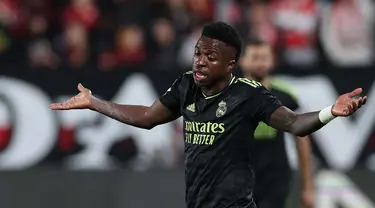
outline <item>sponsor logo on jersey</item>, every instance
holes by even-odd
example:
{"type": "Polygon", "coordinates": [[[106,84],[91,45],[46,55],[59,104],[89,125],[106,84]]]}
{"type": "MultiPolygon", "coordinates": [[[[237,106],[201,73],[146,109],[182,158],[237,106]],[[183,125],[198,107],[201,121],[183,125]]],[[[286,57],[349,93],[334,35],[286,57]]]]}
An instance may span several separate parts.
{"type": "Polygon", "coordinates": [[[195,112],[195,104],[193,103],[194,104],[190,104],[190,105],[186,107],[186,109],[192,112],[195,112]]]}

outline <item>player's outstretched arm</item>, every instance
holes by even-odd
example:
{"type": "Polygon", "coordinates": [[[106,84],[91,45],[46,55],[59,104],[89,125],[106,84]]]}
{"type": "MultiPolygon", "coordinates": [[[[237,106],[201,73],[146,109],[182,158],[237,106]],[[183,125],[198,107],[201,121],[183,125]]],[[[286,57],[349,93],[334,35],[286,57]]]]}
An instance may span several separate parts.
{"type": "Polygon", "coordinates": [[[154,102],[151,106],[125,105],[118,104],[107,101],[101,100],[93,96],[90,90],[86,88],[79,84],[78,89],[80,93],[66,101],[62,103],[55,103],[50,105],[51,110],[60,110],[83,109],[88,109],[93,110],[117,120],[123,123],[137,127],[141,128],[150,129],[157,125],[169,122],[177,118],[177,116],[174,116],[171,111],[167,108],[158,100],[154,102]]]}
{"type": "Polygon", "coordinates": [[[346,117],[351,115],[358,110],[361,106],[365,104],[367,98],[366,96],[357,98],[362,92],[362,88],[357,88],[357,89],[349,93],[344,94],[338,97],[334,105],[328,107],[320,111],[312,112],[301,114],[297,114],[289,109],[285,107],[281,107],[276,110],[271,116],[269,120],[268,124],[273,127],[293,134],[299,136],[306,136],[316,131],[321,128],[330,121],[336,117],[346,117]]]}

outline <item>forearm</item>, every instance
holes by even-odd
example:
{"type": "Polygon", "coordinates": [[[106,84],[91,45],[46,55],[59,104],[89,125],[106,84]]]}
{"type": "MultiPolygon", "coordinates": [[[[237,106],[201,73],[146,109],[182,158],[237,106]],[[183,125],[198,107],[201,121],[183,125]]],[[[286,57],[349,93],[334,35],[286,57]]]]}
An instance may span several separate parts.
{"type": "Polygon", "coordinates": [[[305,190],[313,189],[312,168],[311,147],[310,143],[310,139],[307,135],[307,137],[297,137],[296,135],[295,139],[297,152],[298,154],[299,168],[301,176],[302,182],[302,188],[305,190]]]}
{"type": "Polygon", "coordinates": [[[153,127],[152,123],[147,119],[147,111],[149,107],[145,106],[129,105],[122,105],[118,104],[108,101],[101,100],[97,98],[93,98],[90,109],[98,112],[114,119],[123,123],[133,126],[141,128],[149,129],[153,127]]]}
{"type": "Polygon", "coordinates": [[[318,130],[324,126],[325,124],[320,121],[319,116],[319,111],[315,112],[313,112],[301,114],[295,114],[295,118],[292,118],[293,122],[291,124],[289,128],[291,133],[297,136],[303,137],[308,135],[318,130]]]}
{"type": "Polygon", "coordinates": [[[291,133],[297,136],[306,136],[316,131],[324,126],[324,123],[321,122],[319,118],[319,111],[315,112],[311,112],[302,114],[297,114],[289,109],[285,107],[280,107],[272,114],[269,121],[269,125],[277,129],[287,132],[291,133]]]}

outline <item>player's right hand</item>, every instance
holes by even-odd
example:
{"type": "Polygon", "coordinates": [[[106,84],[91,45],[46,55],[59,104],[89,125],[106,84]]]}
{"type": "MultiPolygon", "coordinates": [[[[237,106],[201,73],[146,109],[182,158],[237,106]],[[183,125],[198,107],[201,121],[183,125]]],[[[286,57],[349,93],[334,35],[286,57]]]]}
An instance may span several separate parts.
{"type": "Polygon", "coordinates": [[[50,108],[53,110],[61,110],[80,109],[86,109],[91,107],[92,102],[93,98],[92,94],[90,90],[82,86],[82,84],[78,84],[78,87],[77,87],[80,92],[80,93],[69,99],[64,102],[60,103],[54,103],[50,105],[50,108]]]}

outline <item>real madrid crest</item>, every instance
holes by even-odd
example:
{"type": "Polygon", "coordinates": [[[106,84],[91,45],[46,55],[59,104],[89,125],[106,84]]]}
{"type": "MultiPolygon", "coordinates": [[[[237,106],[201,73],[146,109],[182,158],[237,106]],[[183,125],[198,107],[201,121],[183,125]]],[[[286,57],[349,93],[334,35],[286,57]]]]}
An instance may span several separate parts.
{"type": "Polygon", "coordinates": [[[223,117],[221,116],[225,115],[226,111],[227,111],[226,102],[222,101],[218,104],[218,108],[216,112],[216,116],[219,117],[223,117]]]}

